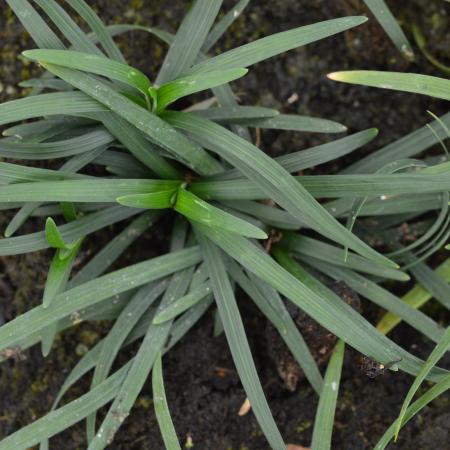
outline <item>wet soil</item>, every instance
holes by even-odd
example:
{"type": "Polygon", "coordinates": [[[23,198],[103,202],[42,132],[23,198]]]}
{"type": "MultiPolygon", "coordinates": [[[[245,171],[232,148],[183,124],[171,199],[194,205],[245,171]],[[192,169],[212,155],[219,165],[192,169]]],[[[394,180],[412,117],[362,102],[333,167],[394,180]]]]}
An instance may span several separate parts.
{"type": "MultiPolygon", "coordinates": [[[[416,62],[407,67],[378,26],[371,22],[355,30],[288,53],[255,66],[247,77],[234,85],[243,103],[278,107],[283,111],[329,118],[345,123],[351,132],[374,126],[380,128],[380,134],[375,143],[360,151],[358,157],[409,132],[428,121],[427,108],[438,114],[444,110],[444,103],[422,97],[337,84],[326,79],[325,73],[352,68],[396,69],[443,75],[418,53],[416,62]],[[294,93],[299,97],[297,101],[288,103],[294,93]]],[[[213,338],[213,314],[211,310],[164,360],[165,381],[168,400],[178,434],[183,444],[201,450],[264,450],[268,447],[251,412],[241,418],[237,413],[245,399],[224,336],[213,338]]],[[[26,360],[11,360],[0,366],[0,438],[29,423],[46,412],[64,379],[81,354],[96,343],[108,329],[108,324],[81,324],[60,336],[50,356],[44,360],[36,347],[25,352],[26,360]]],[[[407,374],[389,372],[374,379],[369,378],[359,369],[356,352],[347,348],[335,427],[333,450],[369,450],[395,418],[412,380],[407,374]]],[[[268,352],[265,320],[244,295],[239,295],[240,307],[259,374],[275,418],[286,442],[308,447],[318,398],[304,380],[295,392],[287,391],[268,352]]],[[[260,37],[297,26],[344,15],[367,13],[360,0],[312,1],[288,0],[255,0],[217,47],[224,50],[260,37]]],[[[46,251],[33,254],[0,259],[0,320],[9,320],[39,303],[50,256],[46,251]]],[[[188,4],[187,0],[134,0],[127,2],[112,0],[97,0],[89,3],[97,6],[101,16],[109,23],[126,22],[157,26],[174,31],[188,4]]],[[[0,12],[0,101],[24,94],[16,85],[20,79],[29,77],[36,69],[17,58],[21,50],[29,47],[29,39],[4,3],[0,12]]],[[[398,445],[389,447],[401,450],[450,450],[450,395],[446,394],[435,401],[402,430],[398,445]]],[[[409,2],[388,1],[408,31],[413,22],[420,26],[432,53],[444,62],[450,63],[448,24],[450,5],[424,0],[414,0],[409,2]]],[[[111,448],[119,450],[161,450],[163,446],[153,411],[151,387],[147,384],[111,448]]],[[[155,72],[165,48],[155,39],[143,33],[129,34],[120,41],[130,62],[150,74],[155,72]]],[[[266,131],[262,135],[262,148],[274,156],[331,140],[332,136],[266,131]]],[[[140,243],[132,247],[120,264],[147,258],[164,249],[164,225],[148,233],[140,243]]],[[[406,326],[400,325],[392,334],[393,340],[419,356],[426,356],[433,346],[406,326]]],[[[84,449],[84,427],[80,424],[52,439],[52,448],[66,450],[84,449]]],[[[113,234],[114,230],[106,230],[90,239],[90,252],[113,234]]],[[[332,172],[352,161],[354,156],[322,167],[315,173],[332,172]]],[[[363,299],[362,310],[372,321],[381,314],[363,299]]],[[[448,322],[448,316],[434,304],[428,310],[436,319],[448,322]]],[[[84,393],[89,382],[87,378],[70,392],[69,399],[84,393]]],[[[2,229],[11,216],[1,212],[0,223],[2,229]]],[[[33,231],[42,224],[32,222],[24,232],[33,231]]],[[[390,284],[391,288],[400,292],[408,286],[390,284]]],[[[124,361],[131,355],[128,350],[120,357],[124,361]]],[[[448,359],[441,364],[448,368],[450,363],[448,359]]]]}

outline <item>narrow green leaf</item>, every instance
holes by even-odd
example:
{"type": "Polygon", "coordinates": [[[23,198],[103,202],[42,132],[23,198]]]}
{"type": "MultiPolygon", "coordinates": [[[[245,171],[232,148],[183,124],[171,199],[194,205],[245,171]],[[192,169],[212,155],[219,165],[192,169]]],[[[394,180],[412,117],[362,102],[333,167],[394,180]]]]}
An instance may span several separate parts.
{"type": "Polygon", "coordinates": [[[197,0],[192,6],[184,18],[167,53],[160,71],[157,78],[156,84],[161,85],[177,78],[183,73],[187,71],[196,61],[200,53],[201,49],[219,11],[223,0],[197,0]]]}
{"type": "Polygon", "coordinates": [[[73,46],[74,50],[102,55],[101,51],[92,43],[81,29],[63,8],[54,0],[33,0],[47,15],[53,23],[64,35],[73,46]]]}
{"type": "Polygon", "coordinates": [[[397,48],[406,59],[411,61],[414,60],[414,54],[411,46],[406,36],[384,0],[364,0],[364,2],[378,21],[397,48]]]}
{"type": "Polygon", "coordinates": [[[405,416],[410,403],[421,384],[425,379],[430,371],[438,362],[445,353],[449,350],[450,344],[450,327],[448,327],[441,341],[437,345],[428,358],[415,379],[404,401],[398,418],[394,437],[394,441],[396,441],[400,430],[404,423],[405,416]]]}
{"type": "Polygon", "coordinates": [[[370,71],[349,71],[345,72],[337,72],[329,74],[328,77],[333,80],[342,82],[395,90],[420,94],[447,100],[450,100],[450,80],[427,75],[407,73],[370,71]]]}
{"type": "Polygon", "coordinates": [[[249,70],[237,68],[228,70],[201,73],[176,79],[168,83],[162,85],[157,91],[157,111],[160,112],[164,110],[167,106],[179,99],[188,95],[208,89],[233,81],[246,75],[249,70]]]}
{"type": "Polygon", "coordinates": [[[49,269],[43,295],[43,307],[48,308],[56,296],[58,294],[62,292],[68,280],[72,266],[80,248],[81,244],[81,239],[63,258],[60,254],[61,250],[57,250],[49,269]]]}
{"type": "Polygon", "coordinates": [[[166,449],[171,450],[182,450],[171,418],[164,387],[164,382],[162,368],[162,357],[161,353],[156,358],[152,372],[152,384],[154,405],[156,416],[166,449]]]}
{"type": "Polygon", "coordinates": [[[46,221],[45,228],[45,233],[46,239],[49,245],[54,248],[59,249],[66,249],[67,245],[61,235],[56,224],[52,218],[48,217],[46,221]]]}
{"type": "Polygon", "coordinates": [[[222,204],[232,209],[252,216],[258,219],[262,222],[273,227],[288,230],[298,230],[302,224],[286,212],[276,207],[269,206],[258,202],[234,200],[236,201],[221,201],[222,204]]]}
{"type": "Polygon", "coordinates": [[[345,253],[343,249],[331,245],[316,239],[294,233],[286,233],[283,237],[282,245],[286,247],[289,251],[309,257],[313,257],[334,265],[345,267],[349,269],[353,269],[357,271],[374,275],[385,278],[403,281],[408,281],[410,278],[408,274],[398,270],[375,264],[373,262],[352,253],[348,255],[347,259],[344,258],[345,253]]]}
{"type": "Polygon", "coordinates": [[[237,105],[233,106],[227,106],[213,107],[196,111],[190,113],[216,122],[229,124],[234,123],[241,123],[247,120],[255,119],[271,118],[280,115],[278,111],[274,109],[264,107],[244,106],[237,105]]]}
{"type": "Polygon", "coordinates": [[[160,324],[173,319],[190,308],[209,295],[211,291],[210,283],[204,283],[194,289],[184,296],[176,300],[169,305],[165,308],[158,312],[153,320],[153,323],[160,324]]]}
{"type": "Polygon", "coordinates": [[[336,34],[359,25],[367,21],[367,17],[345,17],[321,22],[272,35],[231,50],[210,59],[200,62],[187,71],[190,74],[208,70],[218,70],[242,67],[247,67],[283,52],[311,43],[336,34]]]}
{"type": "MultiPolygon", "coordinates": [[[[432,133],[426,125],[382,148],[370,154],[342,170],[341,173],[368,173],[373,172],[394,160],[411,157],[440,142],[438,141],[446,138],[446,131],[440,126],[438,121],[433,121],[430,125],[435,129],[437,137],[432,133]]],[[[450,113],[448,113],[439,118],[446,126],[450,126],[450,113]]]]}
{"type": "Polygon", "coordinates": [[[167,190],[155,192],[154,193],[130,195],[118,197],[116,200],[120,205],[131,207],[145,209],[165,209],[171,207],[176,196],[177,191],[173,189],[171,190],[167,190]]]}
{"type": "Polygon", "coordinates": [[[251,0],[240,0],[236,5],[217,22],[211,30],[206,39],[201,50],[206,54],[217,42],[232,24],[241,14],[244,9],[246,8],[250,1],[251,0]]]}
{"type": "Polygon", "coordinates": [[[241,235],[258,239],[266,239],[267,235],[264,231],[246,221],[243,220],[207,203],[185,189],[181,187],[178,192],[174,209],[178,212],[191,220],[205,224],[212,227],[219,227],[241,235]]]}
{"type": "Polygon", "coordinates": [[[343,125],[330,120],[305,116],[281,114],[273,118],[253,120],[247,120],[240,122],[250,127],[254,127],[264,129],[270,129],[287,130],[308,132],[327,133],[340,133],[345,131],[348,129],[343,125]]]}
{"type": "Polygon", "coordinates": [[[107,28],[92,8],[83,0],[65,0],[86,22],[93,31],[104,49],[106,51],[110,58],[114,59],[120,62],[125,62],[125,60],[119,49],[108,32],[107,28]]]}
{"type": "Polygon", "coordinates": [[[12,142],[7,139],[0,139],[0,157],[4,157],[18,159],[43,160],[66,157],[92,151],[98,148],[107,146],[113,142],[114,138],[109,132],[102,128],[95,128],[90,130],[84,130],[85,132],[81,135],[62,140],[40,143],[12,142]]]}
{"type": "Polygon", "coordinates": [[[235,365],[258,422],[272,449],[277,450],[285,450],[286,446],[275,423],[264,395],[253,360],[242,321],[230,281],[228,277],[220,250],[202,234],[203,227],[196,234],[201,246],[203,255],[209,275],[219,313],[223,323],[225,332],[235,365]]]}
{"type": "Polygon", "coordinates": [[[103,76],[112,80],[116,80],[135,88],[148,97],[148,89],[152,86],[147,76],[140,71],[128,65],[106,57],[93,54],[66,50],[27,50],[22,53],[24,57],[40,63],[44,62],[88,72],[103,76]]]}
{"type": "Polygon", "coordinates": [[[414,277],[437,301],[448,309],[450,309],[450,285],[439,276],[424,263],[414,258],[412,260],[412,265],[409,269],[414,276],[414,277]]]}
{"type": "MultiPolygon", "coordinates": [[[[427,291],[424,287],[417,283],[416,285],[402,297],[402,301],[413,308],[418,309],[432,298],[431,293],[427,291]]],[[[402,319],[394,313],[388,312],[380,320],[377,325],[377,329],[384,334],[389,333],[402,319]]],[[[450,281],[450,259],[447,259],[435,270],[435,274],[441,278],[448,284],[450,281]]]]}
{"type": "Polygon", "coordinates": [[[31,5],[27,0],[5,0],[8,4],[29,34],[39,47],[46,48],[63,49],[64,45],[55,33],[51,29],[31,5]]]}
{"type": "MultiPolygon", "coordinates": [[[[75,259],[80,249],[82,242],[81,238],[72,249],[66,250],[58,249],[54,256],[48,272],[44,290],[42,304],[43,308],[49,308],[55,297],[66,289],[67,284],[75,259]]],[[[58,328],[58,322],[56,322],[42,330],[42,353],[44,357],[48,356],[51,350],[56,332],[58,328]]]]}
{"type": "Polygon", "coordinates": [[[331,444],[334,421],[340,381],[344,355],[345,345],[343,341],[339,340],[330,359],[325,376],[324,383],[317,410],[315,419],[311,446],[311,450],[331,450],[331,444]]]}
{"type": "MultiPolygon", "coordinates": [[[[420,173],[349,175],[311,175],[292,177],[285,181],[286,175],[279,179],[288,184],[293,180],[297,181],[297,187],[300,185],[315,198],[344,198],[351,199],[369,196],[378,198],[382,203],[389,204],[392,196],[403,194],[423,194],[449,191],[450,185],[450,177],[446,174],[430,174],[424,172],[420,173]]],[[[197,195],[203,198],[213,200],[261,200],[269,197],[275,199],[268,191],[268,186],[261,181],[257,182],[257,175],[253,172],[251,179],[240,179],[220,181],[200,181],[192,183],[191,190],[197,195]]],[[[294,217],[299,214],[294,214],[292,205],[290,208],[283,206],[288,199],[286,198],[282,205],[281,201],[276,201],[294,217]]],[[[345,204],[345,211],[350,210],[354,201],[345,204]]],[[[304,215],[303,218],[297,220],[312,226],[304,215]]],[[[321,214],[316,209],[316,203],[311,214],[321,214]]],[[[292,197],[297,189],[283,192],[289,192],[292,197]]],[[[272,159],[271,164],[275,165],[272,159]]]]}
{"type": "MultiPolygon", "coordinates": [[[[175,180],[150,180],[91,178],[84,177],[79,180],[68,180],[11,184],[3,187],[0,192],[0,202],[29,201],[39,201],[44,202],[57,201],[78,202],[82,203],[87,202],[116,202],[117,197],[129,195],[174,191],[179,186],[180,182],[175,180]]],[[[63,172],[57,172],[59,175],[63,172]]]]}
{"type": "Polygon", "coordinates": [[[108,111],[105,106],[81,92],[61,92],[57,93],[42,94],[9,101],[0,104],[0,125],[43,116],[44,112],[46,116],[59,115],[82,115],[87,112],[108,111]]]}
{"type": "Polygon", "coordinates": [[[70,85],[61,80],[52,78],[48,79],[44,78],[33,78],[23,81],[21,81],[18,85],[25,88],[31,88],[48,89],[60,91],[69,91],[73,89],[70,85]]]}

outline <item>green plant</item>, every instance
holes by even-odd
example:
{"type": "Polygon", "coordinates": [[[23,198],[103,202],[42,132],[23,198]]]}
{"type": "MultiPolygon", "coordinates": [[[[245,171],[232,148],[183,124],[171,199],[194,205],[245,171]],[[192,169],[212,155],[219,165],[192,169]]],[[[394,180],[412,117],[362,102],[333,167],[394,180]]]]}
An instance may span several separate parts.
{"type": "MultiPolygon", "coordinates": [[[[164,394],[162,355],[180,340],[214,302],[238,372],[262,431],[273,449],[286,449],[273,419],[257,375],[235,297],[235,283],[245,291],[278,330],[318,394],[327,387],[310,352],[284,304],[283,295],[341,339],[326,377],[327,382],[340,373],[344,342],[383,364],[398,361],[394,369],[420,375],[424,363],[387,338],[328,288],[321,276],[342,279],[369,300],[393,313],[438,344],[445,332],[430,318],[381,287],[378,279],[409,280],[400,264],[417,273],[429,270],[423,260],[448,241],[450,163],[434,159],[415,160],[410,158],[444,138],[450,114],[432,123],[434,134],[426,127],[360,160],[337,175],[291,176],[297,172],[346,155],[375,138],[377,130],[366,130],[323,145],[272,159],[252,144],[251,127],[330,133],[345,131],[345,127],[330,120],[282,114],[272,109],[238,105],[228,83],[246,74],[247,67],[276,54],[322,39],[363,23],[364,17],[347,17],[311,25],[270,36],[210,58],[207,53],[249,1],[242,1],[214,25],[222,0],[196,0],[174,36],[158,29],[127,25],[105,26],[83,0],[68,0],[63,4],[73,9],[93,31],[86,35],[55,0],[6,0],[40,48],[24,52],[24,57],[41,65],[46,73],[23,84],[34,89],[28,97],[0,105],[0,126],[28,119],[41,119],[7,128],[0,143],[0,157],[29,160],[68,159],[57,169],[32,167],[14,163],[0,162],[0,208],[19,209],[6,230],[7,238],[0,241],[0,256],[55,248],[42,304],[0,327],[2,360],[16,348],[24,349],[41,342],[44,355],[50,351],[55,334],[82,320],[113,319],[110,333],[80,360],[61,389],[51,413],[0,441],[0,449],[25,449],[40,442],[45,450],[50,437],[86,417],[88,450],[105,449],[125,419],[151,371],[157,419],[167,448],[180,448],[164,394]],[[128,65],[111,36],[131,31],[145,31],[170,45],[154,84],[145,74],[128,65]],[[105,274],[121,254],[165,213],[173,218],[169,253],[105,274]],[[70,279],[73,262],[93,232],[130,218],[131,223],[70,279]],[[90,370],[94,371],[90,392],[60,408],[59,403],[68,388],[90,370]],[[182,97],[212,88],[216,100],[198,103],[188,111],[169,110],[169,106],[182,97]],[[119,349],[142,338],[137,354],[117,372],[109,374],[119,349]],[[399,226],[407,220],[423,235],[409,247],[398,249],[401,238],[399,226]],[[43,231],[17,237],[13,236],[30,216],[47,217],[43,231]],[[393,250],[389,256],[382,255],[364,241],[374,236],[393,250]],[[34,2],[70,45],[70,50],[34,8],[34,2]],[[96,426],[96,410],[112,401],[102,425],[96,426]],[[282,231],[283,239],[274,246],[268,236],[273,229],[282,231]],[[437,220],[430,219],[429,211],[438,211],[437,220]],[[270,206],[259,201],[268,199],[278,206],[270,206]],[[372,221],[356,221],[365,215],[372,221]],[[258,240],[267,239],[265,248],[258,240]]],[[[448,372],[434,366],[424,376],[433,382],[448,383],[448,372]]],[[[320,411],[328,411],[336,402],[334,390],[325,389],[320,411]]],[[[438,298],[448,308],[448,297],[441,294],[438,298]]]]}

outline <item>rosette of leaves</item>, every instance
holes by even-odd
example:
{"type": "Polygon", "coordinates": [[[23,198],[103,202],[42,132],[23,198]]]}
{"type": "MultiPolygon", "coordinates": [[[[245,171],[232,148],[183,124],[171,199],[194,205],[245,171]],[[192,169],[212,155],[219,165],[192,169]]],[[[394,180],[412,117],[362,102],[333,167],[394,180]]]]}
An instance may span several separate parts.
{"type": "MultiPolygon", "coordinates": [[[[0,156],[16,162],[0,162],[0,207],[17,210],[0,243],[0,256],[55,249],[48,275],[42,304],[0,327],[0,348],[4,357],[9,350],[41,344],[44,355],[50,351],[54,335],[81,321],[112,320],[110,333],[84,356],[68,376],[49,414],[0,441],[0,449],[25,449],[39,443],[42,449],[50,448],[48,438],[86,418],[88,450],[98,450],[110,445],[148,377],[152,376],[155,410],[166,448],[180,448],[164,392],[162,356],[178,342],[210,307],[215,305],[239,375],[255,415],[272,449],[286,449],[262,390],[235,297],[236,285],[243,289],[278,330],[318,394],[322,391],[323,379],[312,356],[283,301],[291,301],[344,342],[381,363],[398,362],[394,368],[418,375],[423,362],[390,340],[325,286],[319,273],[345,280],[365,297],[393,313],[437,343],[444,331],[431,319],[379,286],[379,279],[408,280],[408,274],[400,269],[396,255],[384,256],[361,239],[371,232],[363,220],[355,224],[357,216],[379,220],[379,229],[389,229],[409,218],[424,230],[430,222],[430,210],[439,212],[432,233],[424,232],[420,244],[404,251],[422,265],[421,249],[441,233],[448,217],[449,163],[433,160],[418,161],[410,158],[442,139],[443,131],[436,127],[436,136],[424,128],[335,175],[295,177],[291,175],[350,153],[376,137],[376,129],[365,130],[314,148],[298,151],[273,159],[252,143],[252,129],[263,128],[329,133],[346,131],[342,125],[323,119],[281,114],[275,110],[238,104],[229,83],[245,75],[248,68],[262,60],[363,24],[365,17],[345,17],[285,31],[211,57],[209,51],[248,3],[242,0],[218,21],[221,0],[196,0],[174,36],[159,29],[128,25],[105,26],[84,0],[67,0],[61,5],[53,0],[6,0],[39,48],[26,51],[22,56],[43,66],[43,76],[22,83],[33,90],[29,96],[0,105],[0,125],[10,124],[0,142],[0,156]],[[167,43],[168,50],[158,74],[146,74],[128,65],[112,37],[130,31],[148,32],[167,43]],[[167,235],[171,247],[167,253],[114,271],[108,270],[120,255],[165,214],[174,223],[167,235]],[[88,246],[92,234],[121,221],[129,221],[128,225],[72,277],[72,267],[81,249],[88,246]],[[60,402],[67,389],[92,370],[91,390],[76,400],[61,406],[60,402]],[[114,373],[110,371],[120,349],[136,341],[141,341],[135,357],[114,373]],[[176,100],[211,88],[214,97],[179,112],[176,100]],[[46,217],[45,227],[34,233],[20,235],[20,227],[31,217],[46,217]],[[93,32],[85,34],[67,11],[79,15],[93,32]],[[50,168],[21,164],[16,161],[53,160],[50,168]],[[101,424],[96,422],[96,412],[109,403],[108,411],[101,424]],[[277,244],[274,235],[283,236],[277,244]]],[[[434,382],[444,379],[448,372],[434,366],[425,376],[434,382]]],[[[340,370],[343,343],[339,345],[329,376],[340,370]]]]}

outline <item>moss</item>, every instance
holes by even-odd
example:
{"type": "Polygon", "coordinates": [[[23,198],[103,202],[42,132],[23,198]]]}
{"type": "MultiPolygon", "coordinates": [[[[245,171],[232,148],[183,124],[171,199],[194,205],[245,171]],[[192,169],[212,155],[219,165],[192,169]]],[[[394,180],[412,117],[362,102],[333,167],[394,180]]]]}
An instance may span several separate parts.
{"type": "Polygon", "coordinates": [[[300,435],[304,433],[305,431],[310,429],[312,425],[312,422],[308,420],[304,420],[295,428],[295,432],[299,434],[300,435]]]}

